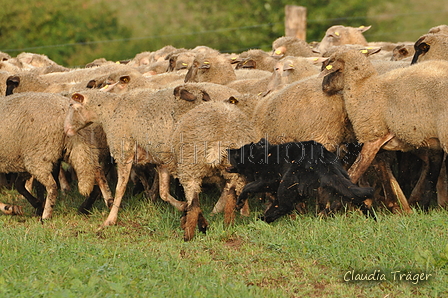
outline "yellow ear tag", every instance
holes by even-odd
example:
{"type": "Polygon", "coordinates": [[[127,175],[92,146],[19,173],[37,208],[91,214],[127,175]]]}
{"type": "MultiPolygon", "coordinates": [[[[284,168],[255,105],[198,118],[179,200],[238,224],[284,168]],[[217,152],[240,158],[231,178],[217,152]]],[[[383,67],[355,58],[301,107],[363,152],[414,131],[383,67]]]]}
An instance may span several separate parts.
{"type": "Polygon", "coordinates": [[[337,36],[339,36],[340,35],[338,31],[336,31],[335,34],[337,36]]]}
{"type": "Polygon", "coordinates": [[[205,64],[209,64],[209,62],[207,61],[202,62],[205,64]]]}
{"type": "Polygon", "coordinates": [[[276,54],[278,55],[282,53],[281,50],[276,50],[275,53],[276,54]]]}
{"type": "Polygon", "coordinates": [[[236,60],[238,58],[236,57],[232,57],[231,60],[236,60]]]}
{"type": "Polygon", "coordinates": [[[290,64],[289,67],[294,67],[294,65],[292,64],[290,64]]]}
{"type": "Polygon", "coordinates": [[[183,66],[187,66],[189,64],[186,63],[182,63],[183,66]]]}
{"type": "Polygon", "coordinates": [[[114,63],[119,64],[120,64],[120,61],[117,61],[114,63]]]}
{"type": "Polygon", "coordinates": [[[318,58],[314,58],[313,61],[318,61],[320,59],[318,58]]]}
{"type": "Polygon", "coordinates": [[[331,65],[327,65],[326,68],[327,70],[331,70],[333,66],[331,65]]]}
{"type": "Polygon", "coordinates": [[[363,26],[358,27],[361,29],[365,27],[366,26],[361,25],[363,26]]]}
{"type": "Polygon", "coordinates": [[[364,54],[367,54],[368,52],[368,50],[364,50],[366,49],[359,51],[364,54]]]}
{"type": "Polygon", "coordinates": [[[101,90],[106,89],[111,85],[107,84],[105,85],[101,88],[99,89],[101,90]]]}

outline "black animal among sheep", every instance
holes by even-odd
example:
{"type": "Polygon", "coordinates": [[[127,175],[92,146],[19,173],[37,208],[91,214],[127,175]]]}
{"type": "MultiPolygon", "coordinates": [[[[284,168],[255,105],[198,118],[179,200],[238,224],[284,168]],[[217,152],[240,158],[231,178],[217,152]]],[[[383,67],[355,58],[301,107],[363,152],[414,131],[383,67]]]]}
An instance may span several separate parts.
{"type": "Polygon", "coordinates": [[[277,145],[269,144],[264,138],[257,143],[247,144],[238,149],[227,149],[230,165],[227,171],[241,174],[246,177],[249,182],[243,189],[237,200],[237,209],[241,208],[247,199],[249,194],[265,192],[271,192],[276,199],[272,205],[265,212],[263,220],[267,222],[272,222],[278,218],[294,210],[295,205],[303,200],[310,191],[319,187],[333,198],[336,197],[351,202],[360,208],[364,214],[374,216],[371,207],[371,200],[373,196],[373,189],[358,186],[352,183],[346,171],[335,154],[325,149],[323,145],[314,141],[298,142],[293,142],[277,145]]]}

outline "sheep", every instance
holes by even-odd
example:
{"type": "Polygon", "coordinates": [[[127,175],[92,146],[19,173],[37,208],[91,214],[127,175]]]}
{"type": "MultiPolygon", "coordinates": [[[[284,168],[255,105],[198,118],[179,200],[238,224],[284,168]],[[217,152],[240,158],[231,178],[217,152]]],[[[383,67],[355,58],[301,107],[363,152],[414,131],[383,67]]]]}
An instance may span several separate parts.
{"type": "Polygon", "coordinates": [[[0,52],[0,61],[5,61],[11,59],[11,56],[8,54],[4,52],[0,52]]]}
{"type": "Polygon", "coordinates": [[[234,63],[236,64],[235,69],[245,68],[258,69],[274,72],[275,64],[279,61],[268,53],[260,49],[251,49],[242,53],[236,58],[232,60],[232,64],[234,63]]]}
{"type": "MultiPolygon", "coordinates": [[[[53,208],[57,197],[57,186],[52,174],[59,161],[63,156],[63,151],[66,145],[63,124],[68,107],[68,99],[60,95],[48,93],[21,93],[5,97],[0,103],[0,112],[4,130],[2,137],[3,143],[0,150],[0,173],[29,173],[45,186],[47,195],[44,206],[37,206],[38,201],[30,202],[37,208],[42,220],[52,217],[53,208]]],[[[20,174],[22,182],[27,175],[20,174]]]]}
{"type": "Polygon", "coordinates": [[[183,49],[178,49],[178,50],[171,53],[164,58],[169,61],[169,65],[167,70],[166,71],[170,72],[184,69],[188,69],[191,65],[196,55],[195,51],[183,49]]]}
{"type": "Polygon", "coordinates": [[[392,54],[391,61],[395,61],[402,60],[408,58],[413,57],[415,53],[414,45],[412,44],[402,44],[398,45],[393,49],[392,54]]]}
{"type": "Polygon", "coordinates": [[[372,27],[370,26],[362,26],[357,28],[348,26],[336,25],[327,29],[325,35],[318,45],[317,50],[318,52],[323,54],[325,52],[333,46],[336,46],[348,44],[354,44],[366,46],[368,45],[363,33],[372,27]]]}
{"type": "Polygon", "coordinates": [[[272,46],[273,51],[272,52],[272,56],[276,58],[282,58],[286,56],[293,56],[310,57],[315,56],[315,54],[307,43],[299,38],[293,37],[282,36],[273,41],[272,46]]]}
{"type": "Polygon", "coordinates": [[[448,60],[448,35],[442,34],[425,34],[416,41],[414,45],[415,53],[412,60],[412,64],[423,61],[439,59],[448,60]]]}
{"type": "Polygon", "coordinates": [[[430,31],[429,29],[428,33],[439,34],[448,34],[448,25],[443,25],[445,24],[437,26],[430,28],[430,31]]]}
{"type": "MultiPolygon", "coordinates": [[[[252,123],[247,116],[234,105],[226,102],[220,102],[212,101],[198,106],[184,114],[176,124],[171,137],[173,152],[172,161],[167,164],[170,172],[178,178],[184,189],[187,202],[181,222],[184,230],[184,241],[192,239],[197,224],[201,232],[205,230],[207,225],[199,206],[199,195],[204,177],[222,176],[226,181],[225,192],[227,194],[234,192],[238,195],[246,181],[239,175],[229,173],[225,170],[230,166],[226,156],[226,149],[236,148],[244,144],[255,140],[257,133],[252,123]]],[[[234,206],[235,200],[230,204],[234,206]]]]}
{"type": "Polygon", "coordinates": [[[347,51],[330,56],[327,67],[322,71],[321,76],[327,76],[338,72],[343,74],[344,87],[343,91],[345,106],[356,136],[359,141],[364,144],[361,152],[357,159],[348,172],[353,182],[356,182],[367,168],[380,148],[388,150],[412,150],[416,148],[429,148],[442,149],[446,152],[448,148],[446,128],[443,120],[445,115],[444,95],[448,86],[448,62],[439,60],[423,62],[406,68],[398,69],[379,75],[373,66],[364,55],[356,51],[347,51]]]}
{"type": "Polygon", "coordinates": [[[142,90],[127,94],[120,95],[96,90],[91,90],[73,94],[70,108],[65,121],[64,130],[68,136],[73,136],[79,130],[92,123],[98,123],[104,129],[111,154],[117,164],[118,179],[113,206],[110,213],[103,226],[107,226],[116,224],[118,211],[129,177],[133,162],[139,164],[149,163],[158,165],[160,183],[160,195],[163,200],[167,201],[179,210],[184,210],[184,203],[177,200],[170,195],[165,182],[169,174],[164,163],[171,153],[168,145],[170,141],[169,135],[173,129],[175,120],[194,106],[210,99],[208,92],[223,96],[226,92],[221,85],[209,84],[201,84],[195,87],[193,83],[173,88],[167,88],[156,91],[142,90]],[[211,90],[219,86],[220,88],[215,91],[211,90]],[[211,85],[209,89],[203,88],[211,85]]]}
{"type": "Polygon", "coordinates": [[[237,79],[235,72],[232,66],[230,61],[223,55],[219,54],[207,54],[198,54],[195,58],[185,77],[185,82],[208,82],[225,85],[226,84],[237,79]]]}

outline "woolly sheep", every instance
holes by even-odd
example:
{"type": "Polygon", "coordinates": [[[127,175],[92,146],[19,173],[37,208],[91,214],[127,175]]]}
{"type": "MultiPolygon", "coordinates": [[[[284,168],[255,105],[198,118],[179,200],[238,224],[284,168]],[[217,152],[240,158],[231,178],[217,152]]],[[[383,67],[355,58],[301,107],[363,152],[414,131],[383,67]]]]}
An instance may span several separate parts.
{"type": "Polygon", "coordinates": [[[315,56],[310,46],[304,41],[300,39],[295,37],[290,37],[284,36],[280,37],[273,41],[272,46],[273,51],[272,52],[272,56],[276,58],[281,58],[287,56],[293,56],[310,57],[315,56]]]}
{"type": "Polygon", "coordinates": [[[410,150],[414,148],[441,148],[446,152],[448,148],[448,139],[447,128],[444,121],[446,110],[444,97],[448,86],[448,61],[428,61],[405,68],[393,70],[380,76],[366,57],[357,51],[346,51],[348,52],[337,53],[330,57],[328,64],[321,74],[323,76],[338,72],[343,73],[344,88],[343,93],[346,110],[357,138],[364,145],[358,159],[349,170],[352,181],[356,182],[371,162],[380,148],[391,150],[410,150]]]}
{"type": "MultiPolygon", "coordinates": [[[[184,189],[187,204],[181,221],[184,232],[184,240],[190,240],[193,236],[197,224],[201,232],[206,230],[207,225],[199,205],[199,197],[202,182],[205,177],[221,176],[226,180],[225,193],[228,194],[234,190],[236,194],[240,193],[245,184],[245,180],[239,175],[229,173],[225,170],[230,166],[227,158],[226,149],[238,148],[246,143],[256,141],[257,131],[247,116],[234,105],[223,102],[209,102],[198,106],[184,114],[178,121],[171,137],[173,149],[173,160],[168,165],[171,173],[178,178],[184,189]]],[[[234,206],[236,202],[234,198],[226,202],[234,206]]]]}
{"type": "Polygon", "coordinates": [[[252,49],[241,53],[238,57],[233,60],[232,63],[236,63],[235,69],[244,68],[259,69],[268,71],[273,72],[275,67],[275,64],[279,61],[268,53],[260,49],[252,49]]]}
{"type": "Polygon", "coordinates": [[[414,45],[415,53],[411,63],[414,64],[414,63],[429,60],[434,60],[439,59],[448,60],[448,35],[442,34],[425,34],[416,41],[414,45]]]}
{"type": "MultiPolygon", "coordinates": [[[[68,99],[63,96],[49,93],[28,92],[6,96],[0,103],[0,112],[4,130],[2,137],[3,143],[0,147],[0,173],[28,173],[44,185],[47,193],[44,206],[35,206],[43,219],[50,219],[57,197],[57,185],[52,175],[53,171],[63,157],[64,150],[68,149],[68,154],[75,154],[79,151],[67,148],[66,138],[63,127],[65,115],[68,109],[68,99]]],[[[89,192],[90,185],[83,185],[85,176],[79,174],[79,187],[81,192],[89,192]]],[[[81,161],[92,164],[90,159],[81,161]]],[[[74,147],[81,144],[71,143],[74,147]]]]}
{"type": "Polygon", "coordinates": [[[428,33],[439,34],[448,34],[448,25],[443,25],[445,24],[437,26],[430,28],[430,31],[429,29],[428,33]]]}
{"type": "Polygon", "coordinates": [[[170,155],[169,136],[173,129],[176,119],[194,106],[210,99],[208,92],[222,96],[226,93],[222,86],[203,83],[194,87],[195,84],[188,84],[174,88],[168,88],[151,92],[143,90],[121,95],[93,90],[73,94],[73,100],[65,124],[66,135],[75,135],[77,131],[93,122],[101,125],[106,135],[111,154],[117,163],[118,179],[114,202],[110,214],[102,226],[114,225],[117,219],[118,209],[125,191],[126,186],[132,166],[132,162],[145,164],[146,163],[159,164],[160,194],[162,199],[169,202],[179,210],[183,210],[185,204],[176,200],[170,195],[165,182],[170,177],[164,164],[170,155]],[[215,92],[211,89],[220,86],[215,92]],[[204,90],[203,86],[211,87],[204,90]]]}
{"type": "Polygon", "coordinates": [[[415,52],[413,44],[402,44],[398,45],[393,49],[392,54],[391,60],[394,61],[402,60],[413,56],[415,52]]]}
{"type": "Polygon", "coordinates": [[[348,26],[336,25],[327,29],[325,35],[319,44],[317,48],[318,52],[323,53],[325,52],[333,46],[337,46],[347,44],[354,44],[366,46],[368,44],[363,34],[366,31],[372,27],[370,26],[367,27],[363,26],[357,28],[348,26]]]}

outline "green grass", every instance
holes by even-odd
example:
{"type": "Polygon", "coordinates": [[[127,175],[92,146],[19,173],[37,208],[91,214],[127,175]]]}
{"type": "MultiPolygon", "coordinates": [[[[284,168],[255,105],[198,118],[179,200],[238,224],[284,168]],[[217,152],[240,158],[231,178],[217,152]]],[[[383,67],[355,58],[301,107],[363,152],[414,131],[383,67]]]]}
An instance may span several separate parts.
{"type": "Polygon", "coordinates": [[[417,211],[407,216],[393,215],[380,210],[378,223],[357,213],[341,214],[331,218],[321,219],[311,215],[286,216],[269,225],[256,219],[263,207],[258,203],[252,202],[252,214],[248,219],[238,216],[235,225],[224,227],[222,215],[209,216],[217,193],[203,195],[202,206],[210,225],[207,235],[199,234],[190,242],[184,242],[179,224],[180,214],[164,202],[151,203],[139,197],[126,197],[117,225],[98,232],[98,228],[108,213],[102,202],[96,203],[93,213],[88,217],[76,214],[76,210],[82,199],[74,193],[60,196],[52,219],[41,224],[31,208],[13,191],[4,191],[0,198],[2,202],[18,203],[25,207],[25,216],[0,216],[0,297],[412,297],[448,297],[448,256],[447,211],[438,208],[426,213],[417,211]],[[388,280],[382,281],[343,281],[353,269],[356,274],[368,274],[378,270],[388,280]],[[417,282],[393,280],[393,271],[416,274],[420,273],[431,274],[428,281],[417,282]]]}

